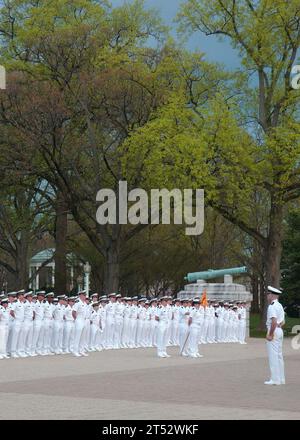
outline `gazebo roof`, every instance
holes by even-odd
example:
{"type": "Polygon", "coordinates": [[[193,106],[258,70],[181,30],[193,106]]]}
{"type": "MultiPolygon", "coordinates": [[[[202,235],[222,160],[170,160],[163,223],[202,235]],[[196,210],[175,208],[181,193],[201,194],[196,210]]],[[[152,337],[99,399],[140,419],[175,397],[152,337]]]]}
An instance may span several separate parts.
{"type": "MultiPolygon", "coordinates": [[[[55,250],[55,248],[50,248],[43,250],[34,255],[31,259],[30,262],[31,265],[37,264],[41,264],[52,258],[54,254],[55,250]]],[[[73,258],[74,260],[75,255],[72,253],[71,253],[67,255],[67,259],[72,261],[73,258]]]]}
{"type": "Polygon", "coordinates": [[[48,260],[52,258],[55,251],[55,249],[53,248],[48,248],[35,254],[31,259],[31,263],[43,263],[48,260]]]}

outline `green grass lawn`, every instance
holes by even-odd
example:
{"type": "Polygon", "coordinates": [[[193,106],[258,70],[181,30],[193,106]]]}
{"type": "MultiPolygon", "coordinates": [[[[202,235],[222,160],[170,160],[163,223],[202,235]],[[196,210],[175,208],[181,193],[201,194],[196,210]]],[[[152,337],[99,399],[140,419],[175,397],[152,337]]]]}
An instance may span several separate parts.
{"type": "MultiPolygon", "coordinates": [[[[263,337],[263,339],[266,335],[266,330],[261,331],[257,329],[260,321],[260,315],[258,314],[254,314],[254,313],[250,315],[250,337],[263,337]]],[[[293,334],[291,333],[293,326],[298,325],[300,326],[300,318],[291,318],[286,316],[286,323],[283,329],[284,331],[284,335],[287,336],[293,336],[293,334]]]]}

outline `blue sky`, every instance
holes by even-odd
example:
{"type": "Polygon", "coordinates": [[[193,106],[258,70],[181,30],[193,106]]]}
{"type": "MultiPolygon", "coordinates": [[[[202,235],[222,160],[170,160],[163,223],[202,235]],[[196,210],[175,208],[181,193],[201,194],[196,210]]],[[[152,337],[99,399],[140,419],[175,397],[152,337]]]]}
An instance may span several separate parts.
{"type": "MultiPolygon", "coordinates": [[[[220,42],[214,36],[207,37],[199,32],[194,34],[187,43],[188,48],[192,50],[199,50],[206,54],[205,58],[210,61],[216,61],[224,64],[227,68],[232,69],[238,68],[240,64],[239,58],[237,52],[233,49],[227,41],[220,42]]],[[[184,0],[144,0],[145,6],[147,8],[156,8],[159,12],[163,20],[167,25],[171,26],[174,31],[174,36],[176,33],[176,25],[173,20],[179,10],[180,5],[184,0]]],[[[126,0],[110,0],[110,3],[114,6],[121,6],[126,0]]]]}

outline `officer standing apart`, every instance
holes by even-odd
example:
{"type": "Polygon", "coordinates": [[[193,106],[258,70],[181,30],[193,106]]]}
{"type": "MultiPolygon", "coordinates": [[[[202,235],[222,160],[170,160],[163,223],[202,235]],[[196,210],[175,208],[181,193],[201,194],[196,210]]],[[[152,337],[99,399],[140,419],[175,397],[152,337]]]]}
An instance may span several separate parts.
{"type": "Polygon", "coordinates": [[[264,383],[267,385],[278,385],[285,384],[284,364],[282,351],[283,339],[283,332],[282,327],[284,324],[285,317],[283,308],[278,299],[281,291],[271,286],[268,286],[267,291],[267,296],[269,304],[267,312],[267,320],[266,324],[267,328],[267,348],[269,360],[269,364],[271,376],[269,380],[264,383]]]}

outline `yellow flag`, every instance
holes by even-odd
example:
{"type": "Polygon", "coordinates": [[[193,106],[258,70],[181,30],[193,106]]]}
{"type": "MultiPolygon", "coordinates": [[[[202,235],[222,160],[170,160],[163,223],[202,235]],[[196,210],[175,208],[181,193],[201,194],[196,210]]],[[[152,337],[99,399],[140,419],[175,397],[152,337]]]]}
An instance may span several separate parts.
{"type": "Polygon", "coordinates": [[[205,289],[202,294],[201,303],[202,306],[205,307],[208,305],[207,298],[207,294],[206,289],[205,289]]]}

